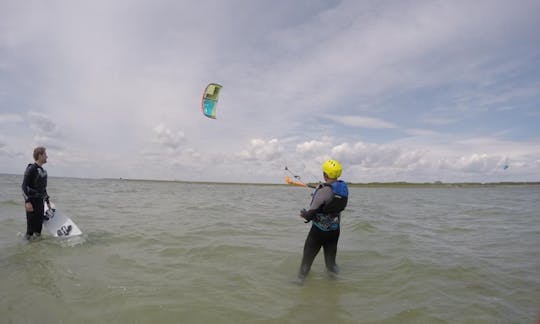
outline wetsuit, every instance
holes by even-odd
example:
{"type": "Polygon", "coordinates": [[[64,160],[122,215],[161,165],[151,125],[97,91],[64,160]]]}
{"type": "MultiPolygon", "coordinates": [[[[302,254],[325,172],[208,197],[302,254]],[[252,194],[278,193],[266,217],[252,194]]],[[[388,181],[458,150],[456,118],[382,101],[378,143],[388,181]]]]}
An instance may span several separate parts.
{"type": "Polygon", "coordinates": [[[338,240],[340,233],[340,221],[341,213],[347,205],[348,197],[348,190],[344,181],[335,181],[333,182],[320,185],[313,194],[313,198],[310,205],[309,210],[302,210],[301,215],[307,222],[311,221],[312,225],[311,229],[306,239],[304,247],[303,256],[298,276],[302,280],[306,277],[310,270],[312,264],[321,247],[323,247],[326,267],[329,272],[337,273],[336,257],[338,240]]]}
{"type": "Polygon", "coordinates": [[[34,234],[40,235],[41,233],[44,214],[44,201],[49,202],[49,197],[46,190],[47,184],[47,171],[37,164],[35,163],[27,166],[24,176],[22,186],[23,195],[25,200],[25,203],[30,202],[33,208],[32,212],[26,212],[27,222],[27,228],[26,237],[28,238],[34,234]]]}

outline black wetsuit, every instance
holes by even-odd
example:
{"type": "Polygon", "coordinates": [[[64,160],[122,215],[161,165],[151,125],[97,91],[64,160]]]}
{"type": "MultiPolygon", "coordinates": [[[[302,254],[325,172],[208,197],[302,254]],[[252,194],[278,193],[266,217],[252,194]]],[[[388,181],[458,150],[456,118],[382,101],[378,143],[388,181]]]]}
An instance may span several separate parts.
{"type": "Polygon", "coordinates": [[[23,195],[25,200],[25,203],[30,202],[33,208],[32,212],[26,212],[27,222],[27,227],[26,236],[29,237],[35,233],[39,236],[41,234],[44,212],[44,202],[48,201],[49,197],[46,190],[47,184],[47,171],[37,164],[35,163],[27,166],[24,176],[22,186],[23,195]]]}
{"type": "Polygon", "coordinates": [[[341,213],[347,205],[348,197],[348,190],[346,184],[341,181],[336,181],[332,184],[324,184],[318,187],[314,194],[309,210],[302,210],[301,215],[307,222],[312,220],[312,227],[306,239],[303,252],[303,256],[298,276],[302,280],[306,277],[316,256],[322,247],[324,251],[325,262],[327,270],[337,274],[336,256],[337,252],[337,246],[340,233],[340,223],[341,213]]]}

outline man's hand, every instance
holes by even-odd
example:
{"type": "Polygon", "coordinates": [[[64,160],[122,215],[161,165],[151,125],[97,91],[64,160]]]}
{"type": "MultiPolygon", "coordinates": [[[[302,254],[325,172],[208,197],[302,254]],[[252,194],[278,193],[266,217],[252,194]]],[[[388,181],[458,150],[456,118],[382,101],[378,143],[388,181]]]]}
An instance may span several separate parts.
{"type": "Polygon", "coordinates": [[[26,202],[25,204],[25,208],[27,212],[32,212],[34,211],[33,208],[32,204],[30,202],[26,202]]]}

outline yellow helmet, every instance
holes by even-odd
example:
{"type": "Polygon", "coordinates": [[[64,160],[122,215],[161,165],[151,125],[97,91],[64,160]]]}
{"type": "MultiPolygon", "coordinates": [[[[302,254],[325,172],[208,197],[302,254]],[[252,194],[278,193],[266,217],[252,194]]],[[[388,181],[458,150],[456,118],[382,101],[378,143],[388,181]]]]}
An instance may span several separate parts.
{"type": "Polygon", "coordinates": [[[330,159],[330,160],[325,161],[322,165],[322,171],[331,179],[336,179],[340,176],[342,172],[342,168],[338,161],[330,159]]]}

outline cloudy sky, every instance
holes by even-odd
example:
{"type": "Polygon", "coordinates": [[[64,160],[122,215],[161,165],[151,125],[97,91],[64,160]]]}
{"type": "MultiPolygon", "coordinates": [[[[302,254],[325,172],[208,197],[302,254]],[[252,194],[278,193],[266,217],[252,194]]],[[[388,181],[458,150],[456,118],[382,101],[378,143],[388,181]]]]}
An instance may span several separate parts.
{"type": "Polygon", "coordinates": [[[36,1],[0,0],[0,173],[22,174],[35,146],[45,145],[50,159],[46,167],[51,176],[94,178],[128,178],[281,183],[287,166],[306,181],[320,180],[320,165],[327,157],[339,160],[344,167],[343,179],[353,182],[392,181],[540,181],[540,1],[472,1],[248,0],[148,0],[36,1]],[[201,115],[200,100],[205,86],[212,81],[223,84],[216,121],[201,115]]]}

